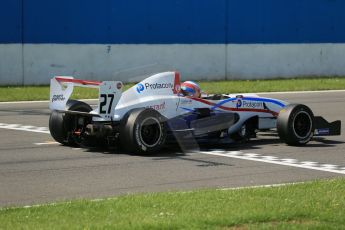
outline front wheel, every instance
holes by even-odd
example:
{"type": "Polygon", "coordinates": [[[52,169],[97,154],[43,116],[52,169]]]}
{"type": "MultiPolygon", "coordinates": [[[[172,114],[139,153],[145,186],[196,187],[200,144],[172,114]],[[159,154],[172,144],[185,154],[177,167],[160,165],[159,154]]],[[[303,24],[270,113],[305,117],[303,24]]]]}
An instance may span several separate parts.
{"type": "Polygon", "coordinates": [[[166,137],[167,131],[166,123],[164,117],[160,113],[155,110],[151,109],[139,108],[141,109],[135,109],[130,111],[124,118],[121,125],[120,136],[120,140],[123,147],[127,150],[142,154],[148,154],[156,152],[164,146],[166,137]]]}
{"type": "Polygon", "coordinates": [[[239,129],[239,130],[234,133],[231,134],[230,137],[232,140],[240,142],[246,142],[250,140],[250,138],[252,138],[256,137],[256,133],[255,131],[257,128],[257,117],[252,117],[242,124],[242,125],[239,129]]]}
{"type": "Polygon", "coordinates": [[[314,117],[313,113],[310,108],[304,105],[300,104],[290,104],[280,111],[277,120],[277,128],[278,134],[281,140],[285,141],[288,145],[303,145],[307,143],[312,139],[314,132],[314,117]]]}

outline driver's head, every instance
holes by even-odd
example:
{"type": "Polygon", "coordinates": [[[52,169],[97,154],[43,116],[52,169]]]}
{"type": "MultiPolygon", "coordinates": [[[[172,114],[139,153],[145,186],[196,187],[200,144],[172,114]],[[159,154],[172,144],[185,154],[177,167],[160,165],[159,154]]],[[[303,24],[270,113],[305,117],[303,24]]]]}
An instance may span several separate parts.
{"type": "Polygon", "coordinates": [[[199,98],[201,97],[201,90],[198,84],[192,81],[186,81],[181,84],[181,91],[184,96],[187,96],[199,98]]]}

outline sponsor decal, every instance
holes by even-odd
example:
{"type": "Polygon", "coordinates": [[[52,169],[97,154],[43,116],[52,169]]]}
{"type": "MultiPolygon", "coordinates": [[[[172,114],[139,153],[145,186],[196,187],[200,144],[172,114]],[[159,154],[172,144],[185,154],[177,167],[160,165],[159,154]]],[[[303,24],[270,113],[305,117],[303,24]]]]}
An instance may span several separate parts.
{"type": "Polygon", "coordinates": [[[57,95],[53,95],[52,100],[52,102],[57,101],[64,101],[65,99],[64,95],[63,94],[59,94],[57,95]]]}
{"type": "Polygon", "coordinates": [[[181,105],[192,104],[193,100],[191,99],[181,99],[180,105],[181,103],[181,105]]]}
{"type": "Polygon", "coordinates": [[[146,148],[143,144],[139,135],[140,131],[140,126],[139,124],[135,124],[135,135],[136,141],[140,148],[145,151],[146,149],[146,148]]]}
{"type": "Polygon", "coordinates": [[[252,101],[238,100],[236,106],[238,108],[245,108],[256,109],[260,109],[264,108],[264,103],[262,102],[256,101],[252,101]]]}
{"type": "Polygon", "coordinates": [[[118,82],[117,85],[117,89],[121,89],[122,87],[122,83],[118,82]]]}
{"type": "Polygon", "coordinates": [[[329,128],[323,128],[321,129],[316,129],[315,132],[316,135],[328,135],[330,133],[329,128]]]}
{"type": "Polygon", "coordinates": [[[136,89],[139,94],[145,89],[143,84],[139,83],[136,88],[136,89]]]}
{"type": "Polygon", "coordinates": [[[238,100],[236,106],[238,108],[242,106],[242,100],[238,100]]]}
{"type": "Polygon", "coordinates": [[[167,107],[166,106],[165,100],[163,103],[159,104],[150,105],[145,108],[149,108],[154,109],[160,111],[158,110],[163,110],[167,107]]]}
{"type": "Polygon", "coordinates": [[[140,93],[145,90],[149,89],[153,90],[166,89],[174,89],[174,84],[170,83],[143,83],[145,84],[139,83],[136,88],[138,93],[140,93]]]}

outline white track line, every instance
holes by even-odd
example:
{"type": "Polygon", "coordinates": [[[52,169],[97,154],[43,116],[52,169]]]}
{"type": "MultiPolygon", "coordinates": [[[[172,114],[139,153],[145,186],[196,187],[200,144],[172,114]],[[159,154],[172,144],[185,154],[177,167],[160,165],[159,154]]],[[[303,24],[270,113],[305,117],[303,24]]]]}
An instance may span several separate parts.
{"type": "Polygon", "coordinates": [[[194,152],[194,154],[199,153],[204,154],[231,158],[261,162],[279,165],[289,166],[299,168],[315,170],[320,171],[328,172],[345,175],[345,170],[344,166],[335,165],[331,164],[325,164],[316,162],[306,161],[299,161],[295,159],[279,159],[278,157],[261,155],[257,154],[245,153],[238,151],[227,151],[217,150],[215,151],[208,151],[194,152]]]}
{"type": "Polygon", "coordinates": [[[266,188],[281,187],[285,186],[301,184],[305,184],[307,182],[293,182],[289,183],[274,184],[258,185],[248,186],[229,188],[222,188],[217,190],[221,190],[223,191],[231,190],[248,189],[257,188],[266,188]]]}
{"type": "Polygon", "coordinates": [[[0,129],[6,129],[13,130],[26,131],[31,132],[42,133],[49,134],[50,133],[48,128],[46,127],[40,127],[32,126],[17,124],[10,124],[0,123],[0,129]]]}
{"type": "Polygon", "coordinates": [[[35,143],[34,144],[39,146],[44,145],[56,145],[60,143],[53,141],[45,141],[47,142],[35,143]]]}
{"type": "MultiPolygon", "coordinates": [[[[232,151],[217,150],[213,151],[207,151],[195,152],[203,154],[219,156],[231,158],[247,160],[268,163],[274,164],[294,167],[322,171],[334,173],[341,174],[345,175],[345,167],[332,164],[327,164],[310,161],[299,161],[295,159],[279,159],[278,157],[274,156],[261,155],[256,153],[245,153],[238,151],[232,151]]],[[[8,124],[0,123],[0,129],[4,129],[24,131],[32,132],[49,134],[50,133],[47,127],[39,127],[17,124],[8,124]]],[[[43,145],[58,144],[54,142],[44,143],[34,143],[37,145],[43,145]]],[[[73,150],[78,150],[81,148],[76,148],[73,150]]]]}
{"type": "MultiPolygon", "coordinates": [[[[223,188],[215,189],[220,191],[235,190],[245,189],[258,188],[270,188],[287,186],[292,185],[303,184],[308,182],[292,182],[292,183],[272,184],[261,185],[247,186],[239,187],[227,188],[223,188]]],[[[74,201],[69,201],[65,202],[56,202],[50,203],[40,204],[28,205],[22,207],[24,208],[32,208],[48,206],[55,206],[63,204],[69,204],[73,202],[74,201]]],[[[89,200],[89,201],[94,202],[100,202],[105,201],[116,200],[119,198],[117,197],[111,197],[107,198],[97,198],[89,200]]],[[[15,209],[19,207],[6,207],[4,208],[0,208],[0,210],[6,210],[15,209]]],[[[175,193],[187,193],[194,192],[196,191],[178,191],[175,193]]]]}

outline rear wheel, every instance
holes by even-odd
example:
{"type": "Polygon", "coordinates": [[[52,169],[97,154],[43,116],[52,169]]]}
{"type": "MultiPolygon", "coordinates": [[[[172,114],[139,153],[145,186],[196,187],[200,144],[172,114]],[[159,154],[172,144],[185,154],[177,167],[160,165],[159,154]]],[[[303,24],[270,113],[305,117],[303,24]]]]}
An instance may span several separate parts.
{"type": "Polygon", "coordinates": [[[165,143],[167,129],[164,117],[158,112],[156,110],[140,108],[132,110],[125,116],[121,125],[120,136],[120,140],[122,145],[126,150],[133,151],[137,153],[146,154],[157,152],[165,143]]]}
{"type": "Polygon", "coordinates": [[[304,105],[300,104],[290,104],[280,111],[279,115],[277,119],[277,128],[278,134],[281,140],[285,141],[288,145],[303,145],[307,143],[312,139],[314,132],[314,116],[310,108],[304,105]]]}
{"type": "MultiPolygon", "coordinates": [[[[71,146],[76,144],[76,141],[72,138],[69,137],[69,133],[70,133],[86,123],[85,119],[90,119],[88,118],[76,115],[68,114],[61,113],[56,111],[53,111],[50,116],[49,123],[49,127],[51,135],[56,141],[62,144],[71,146]]],[[[83,102],[74,100],[68,100],[66,105],[66,109],[70,111],[89,112],[93,109],[87,104],[83,102]]]]}

